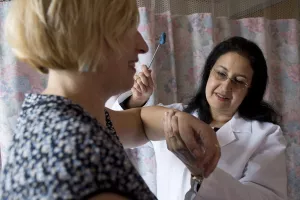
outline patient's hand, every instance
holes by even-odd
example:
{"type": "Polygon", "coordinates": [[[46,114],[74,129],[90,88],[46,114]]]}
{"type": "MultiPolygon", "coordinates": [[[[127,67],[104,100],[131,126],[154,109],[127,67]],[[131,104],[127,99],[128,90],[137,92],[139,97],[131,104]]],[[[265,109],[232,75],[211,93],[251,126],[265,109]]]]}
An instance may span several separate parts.
{"type": "MultiPolygon", "coordinates": [[[[181,117],[176,115],[174,111],[166,113],[163,123],[164,123],[164,131],[168,149],[173,153],[183,162],[193,175],[197,176],[202,175],[207,178],[213,171],[216,167],[221,154],[218,141],[215,133],[210,126],[198,119],[194,117],[189,117],[187,113],[185,113],[186,116],[181,117]],[[194,152],[190,152],[183,140],[181,136],[184,135],[183,131],[190,130],[190,127],[184,127],[188,124],[193,124],[193,128],[196,132],[194,134],[194,138],[190,139],[195,139],[197,143],[201,146],[202,152],[199,153],[203,156],[200,156],[198,154],[197,159],[194,152]],[[189,120],[188,123],[184,121],[185,118],[189,120]],[[205,143],[207,147],[204,146],[204,142],[205,143]],[[197,130],[194,128],[197,127],[197,130]],[[210,156],[206,155],[210,154],[210,156]]],[[[190,136],[190,133],[185,134],[190,136]]]]}

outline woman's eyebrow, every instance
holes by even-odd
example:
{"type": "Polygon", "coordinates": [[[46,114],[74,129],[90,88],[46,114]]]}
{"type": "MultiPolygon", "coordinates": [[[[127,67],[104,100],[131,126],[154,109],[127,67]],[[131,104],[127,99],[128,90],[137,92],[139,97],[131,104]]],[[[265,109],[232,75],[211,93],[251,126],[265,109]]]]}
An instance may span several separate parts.
{"type": "MultiPolygon", "coordinates": [[[[248,79],[246,75],[240,74],[233,74],[237,77],[242,77],[246,79],[248,79]]],[[[225,66],[219,65],[216,66],[219,67],[223,69],[228,72],[228,70],[225,66]]]]}

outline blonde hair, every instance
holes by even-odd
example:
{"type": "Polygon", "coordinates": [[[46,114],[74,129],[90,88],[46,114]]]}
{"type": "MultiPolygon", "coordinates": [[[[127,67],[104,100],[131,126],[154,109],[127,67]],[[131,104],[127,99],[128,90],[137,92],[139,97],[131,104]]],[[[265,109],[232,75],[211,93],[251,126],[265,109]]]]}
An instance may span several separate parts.
{"type": "Polygon", "coordinates": [[[120,41],[125,32],[138,24],[138,12],[136,0],[13,0],[12,4],[6,20],[5,29],[5,34],[8,41],[17,57],[27,63],[45,73],[50,69],[69,69],[83,71],[88,66],[90,70],[95,71],[99,65],[103,63],[109,52],[120,52],[121,45],[120,41]]]}

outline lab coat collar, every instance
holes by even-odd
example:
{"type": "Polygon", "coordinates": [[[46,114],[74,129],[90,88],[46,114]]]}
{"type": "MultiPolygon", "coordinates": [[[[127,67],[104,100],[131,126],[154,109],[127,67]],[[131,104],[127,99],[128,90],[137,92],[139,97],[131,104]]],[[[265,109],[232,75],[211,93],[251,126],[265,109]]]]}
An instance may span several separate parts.
{"type": "Polygon", "coordinates": [[[252,129],[251,122],[244,119],[240,117],[238,113],[236,113],[229,122],[228,122],[221,127],[217,132],[217,136],[220,146],[223,147],[229,144],[238,140],[238,138],[236,135],[236,133],[251,133],[252,131],[252,129]]]}

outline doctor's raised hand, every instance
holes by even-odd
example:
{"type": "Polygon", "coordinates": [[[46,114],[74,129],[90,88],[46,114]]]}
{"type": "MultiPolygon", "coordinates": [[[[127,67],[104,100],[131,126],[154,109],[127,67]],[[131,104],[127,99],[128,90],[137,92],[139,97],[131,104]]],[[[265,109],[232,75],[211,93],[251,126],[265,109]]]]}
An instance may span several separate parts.
{"type": "Polygon", "coordinates": [[[135,75],[134,78],[134,84],[132,88],[131,87],[132,96],[129,98],[127,103],[129,108],[131,108],[140,107],[146,103],[152,94],[154,89],[154,85],[153,80],[151,75],[152,71],[153,70],[148,69],[146,65],[142,65],[142,71],[135,75]]]}

